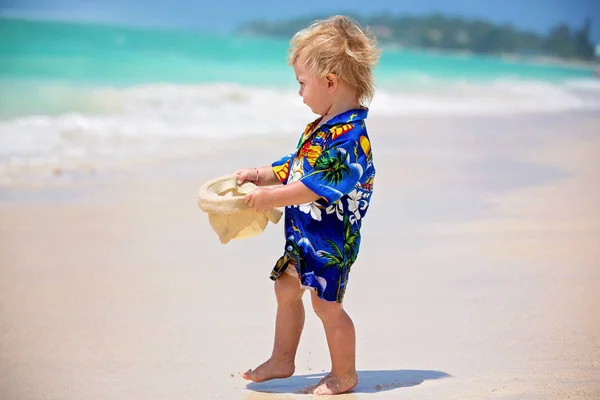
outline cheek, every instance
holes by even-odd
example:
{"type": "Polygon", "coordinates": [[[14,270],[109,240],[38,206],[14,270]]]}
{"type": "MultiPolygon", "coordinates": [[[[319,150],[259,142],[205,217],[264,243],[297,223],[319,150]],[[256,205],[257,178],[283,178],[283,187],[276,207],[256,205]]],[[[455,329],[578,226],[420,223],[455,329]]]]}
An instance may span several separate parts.
{"type": "Polygon", "coordinates": [[[323,88],[317,87],[312,89],[308,97],[305,93],[305,98],[309,97],[310,100],[314,105],[322,108],[325,107],[328,101],[328,94],[327,90],[323,90],[323,88]]]}
{"type": "Polygon", "coordinates": [[[305,103],[310,102],[312,101],[314,97],[312,92],[310,88],[306,88],[306,87],[300,90],[300,94],[302,97],[305,103]]]}
{"type": "Polygon", "coordinates": [[[321,88],[315,87],[305,87],[303,91],[303,97],[314,102],[315,101],[319,101],[319,100],[322,96],[320,89],[321,88]]]}

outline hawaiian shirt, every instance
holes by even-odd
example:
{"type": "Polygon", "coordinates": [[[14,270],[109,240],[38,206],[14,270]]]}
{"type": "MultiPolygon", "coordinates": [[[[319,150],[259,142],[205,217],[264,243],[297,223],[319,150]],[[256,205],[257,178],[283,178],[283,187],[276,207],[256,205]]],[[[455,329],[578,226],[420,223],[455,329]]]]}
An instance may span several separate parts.
{"type": "Polygon", "coordinates": [[[375,174],[370,143],[365,124],[368,109],[364,107],[347,111],[336,116],[315,129],[320,119],[308,124],[298,143],[297,150],[272,164],[273,172],[283,184],[300,181],[320,197],[316,202],[285,207],[285,233],[286,241],[284,254],[277,262],[271,273],[271,279],[275,280],[291,265],[295,266],[302,285],[313,288],[322,299],[341,303],[346,289],[350,270],[357,257],[361,240],[360,228],[369,206],[375,174]]]}

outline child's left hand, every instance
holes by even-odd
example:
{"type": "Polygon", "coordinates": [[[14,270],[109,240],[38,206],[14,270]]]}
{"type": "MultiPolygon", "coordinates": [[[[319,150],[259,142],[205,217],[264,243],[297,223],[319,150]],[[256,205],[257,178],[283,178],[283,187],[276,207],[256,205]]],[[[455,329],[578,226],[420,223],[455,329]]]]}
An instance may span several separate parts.
{"type": "Polygon", "coordinates": [[[258,188],[244,196],[244,202],[251,208],[258,212],[264,213],[266,211],[273,208],[273,196],[272,189],[268,188],[258,188]]]}

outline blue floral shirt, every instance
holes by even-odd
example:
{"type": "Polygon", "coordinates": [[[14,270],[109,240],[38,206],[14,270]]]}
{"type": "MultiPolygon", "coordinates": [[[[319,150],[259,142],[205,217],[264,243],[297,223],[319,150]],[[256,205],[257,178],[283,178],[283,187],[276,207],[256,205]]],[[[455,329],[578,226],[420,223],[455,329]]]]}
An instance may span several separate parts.
{"type": "Polygon", "coordinates": [[[375,174],[370,143],[365,124],[368,108],[360,108],[341,113],[312,131],[320,119],[308,124],[298,144],[297,150],[272,164],[273,172],[283,184],[300,181],[320,197],[316,202],[285,207],[285,229],[286,241],[284,254],[277,262],[271,273],[271,279],[275,280],[291,265],[295,266],[302,284],[313,288],[323,300],[342,302],[350,270],[358,255],[361,238],[360,231],[362,220],[366,215],[372,193],[375,174]]]}

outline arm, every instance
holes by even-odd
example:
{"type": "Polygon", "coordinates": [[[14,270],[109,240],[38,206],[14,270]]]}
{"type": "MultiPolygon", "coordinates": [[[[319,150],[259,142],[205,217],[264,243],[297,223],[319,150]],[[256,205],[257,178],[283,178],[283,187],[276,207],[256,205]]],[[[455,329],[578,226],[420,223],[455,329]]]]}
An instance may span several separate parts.
{"type": "Polygon", "coordinates": [[[274,173],[270,165],[257,168],[248,168],[236,171],[235,174],[237,178],[237,183],[240,184],[244,183],[246,181],[250,181],[254,183],[258,186],[262,186],[281,185],[281,183],[274,173]]]}
{"type": "Polygon", "coordinates": [[[272,195],[272,207],[281,207],[293,205],[309,203],[318,200],[320,197],[300,181],[296,181],[288,185],[271,189],[272,195]]]}
{"type": "Polygon", "coordinates": [[[244,200],[249,207],[254,209],[259,212],[263,212],[274,207],[282,207],[291,205],[309,203],[318,200],[320,197],[301,182],[297,181],[288,185],[271,188],[261,188],[253,191],[245,196],[244,200]]]}
{"type": "Polygon", "coordinates": [[[259,186],[263,186],[282,185],[282,184],[274,173],[271,165],[269,165],[258,168],[259,174],[259,178],[257,184],[259,186]]]}

